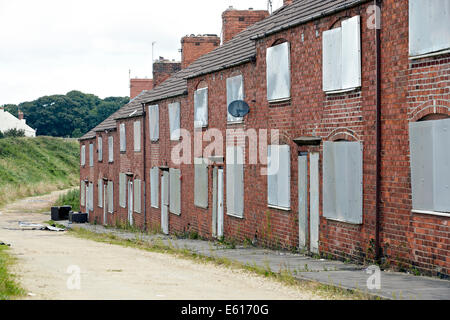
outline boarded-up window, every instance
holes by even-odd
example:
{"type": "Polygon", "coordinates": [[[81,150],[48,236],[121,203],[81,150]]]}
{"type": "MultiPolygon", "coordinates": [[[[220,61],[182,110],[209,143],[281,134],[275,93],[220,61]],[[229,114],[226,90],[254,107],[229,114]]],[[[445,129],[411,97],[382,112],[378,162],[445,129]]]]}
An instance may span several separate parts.
{"type": "Polygon", "coordinates": [[[108,136],[108,158],[109,162],[113,162],[114,160],[114,139],[111,135],[109,138],[108,136]]]}
{"type": "Polygon", "coordinates": [[[450,212],[450,119],[426,121],[410,123],[411,174],[412,193],[413,209],[425,211],[450,212]]]}
{"type": "Polygon", "coordinates": [[[126,208],[126,190],[127,186],[126,175],[125,173],[119,173],[119,203],[120,207],[125,208],[126,208]]]}
{"type": "Polygon", "coordinates": [[[232,146],[227,147],[226,158],[226,196],[227,214],[239,217],[243,217],[244,209],[244,158],[243,151],[242,147],[232,146]]]}
{"type": "Polygon", "coordinates": [[[94,166],[94,145],[91,143],[89,146],[89,166],[92,167],[94,166]]]}
{"type": "Polygon", "coordinates": [[[323,60],[322,64],[323,74],[323,90],[327,92],[356,88],[361,86],[361,47],[360,24],[360,16],[356,16],[349,19],[342,21],[341,27],[323,32],[323,60]]]}
{"type": "Polygon", "coordinates": [[[168,105],[169,116],[170,136],[170,140],[174,141],[178,141],[180,138],[180,104],[179,102],[175,102],[168,105]]]}
{"type": "Polygon", "coordinates": [[[170,191],[170,212],[179,215],[181,214],[181,171],[178,169],[172,169],[172,167],[169,171],[170,177],[169,185],[170,191]]]}
{"type": "Polygon", "coordinates": [[[150,182],[151,202],[151,207],[156,208],[158,208],[159,200],[159,168],[157,167],[152,167],[150,171],[150,182]]]}
{"type": "Polygon", "coordinates": [[[85,145],[82,145],[81,148],[81,165],[84,166],[85,166],[86,160],[86,149],[85,145]]]}
{"type": "Polygon", "coordinates": [[[135,179],[134,182],[134,211],[137,213],[141,213],[141,197],[142,193],[141,184],[141,180],[139,179],[135,179]]]}
{"type": "Polygon", "coordinates": [[[199,89],[194,92],[194,127],[197,128],[207,127],[208,125],[208,88],[201,88],[203,89],[199,89]]]}
{"type": "Polygon", "coordinates": [[[201,158],[194,158],[194,175],[195,173],[194,182],[194,204],[199,207],[206,208],[208,207],[208,168],[205,159],[201,158]]]}
{"type": "Polygon", "coordinates": [[[134,151],[136,152],[140,152],[141,150],[141,122],[139,121],[135,121],[134,124],[134,151]]]}
{"type": "Polygon", "coordinates": [[[409,0],[409,55],[414,56],[435,52],[436,52],[450,48],[450,0],[409,0]]]}
{"type": "Polygon", "coordinates": [[[291,79],[290,70],[290,45],[287,41],[283,43],[272,47],[267,48],[266,57],[267,96],[268,101],[275,101],[290,98],[290,90],[291,86],[290,83],[291,79]]]}
{"type": "Polygon", "coordinates": [[[125,152],[126,150],[126,131],[125,124],[123,123],[121,124],[120,125],[120,150],[121,152],[125,152]]]}
{"type": "Polygon", "coordinates": [[[269,145],[268,150],[268,205],[288,209],[290,208],[290,149],[288,145],[269,145]]]}
{"type": "Polygon", "coordinates": [[[98,137],[98,161],[103,161],[103,142],[102,137],[98,137]]]}
{"type": "Polygon", "coordinates": [[[363,194],[362,183],[363,173],[362,169],[363,155],[361,142],[347,142],[325,142],[323,152],[323,197],[324,217],[335,220],[357,224],[362,224],[362,200],[363,194]]]}
{"type": "Polygon", "coordinates": [[[243,79],[242,74],[238,76],[232,77],[227,79],[227,118],[228,122],[240,122],[244,119],[242,117],[238,118],[233,116],[228,112],[228,108],[230,104],[234,101],[239,100],[244,100],[244,92],[243,79]]]}
{"type": "Polygon", "coordinates": [[[93,211],[94,207],[94,187],[92,182],[90,182],[89,185],[89,190],[88,194],[89,200],[89,211],[93,211]]]}
{"type": "Polygon", "coordinates": [[[102,179],[98,179],[98,207],[103,208],[103,181],[102,179]]]}
{"type": "Polygon", "coordinates": [[[159,140],[159,106],[157,105],[152,105],[148,107],[149,113],[149,122],[150,140],[154,142],[159,140]]]}
{"type": "Polygon", "coordinates": [[[114,211],[114,192],[113,183],[112,181],[108,181],[108,185],[107,189],[108,195],[108,211],[109,213],[113,213],[114,211]]]}
{"type": "Polygon", "coordinates": [[[86,197],[85,199],[86,193],[86,185],[85,181],[81,181],[80,188],[80,202],[81,206],[85,206],[86,202],[86,197]]]}

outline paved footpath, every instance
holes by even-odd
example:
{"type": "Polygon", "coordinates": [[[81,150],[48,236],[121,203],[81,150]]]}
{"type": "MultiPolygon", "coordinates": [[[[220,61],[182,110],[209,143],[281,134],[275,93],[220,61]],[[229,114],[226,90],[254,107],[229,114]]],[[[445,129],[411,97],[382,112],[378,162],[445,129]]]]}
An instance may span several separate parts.
{"type": "Polygon", "coordinates": [[[369,290],[367,284],[368,280],[371,275],[367,273],[366,267],[360,265],[344,263],[339,261],[312,258],[308,256],[282,251],[277,251],[259,248],[238,247],[231,249],[213,242],[200,240],[180,239],[162,235],[146,235],[109,228],[97,225],[82,224],[76,226],[84,228],[97,233],[104,233],[113,234],[124,239],[138,239],[147,241],[159,239],[166,245],[170,245],[182,249],[186,249],[204,256],[215,256],[224,257],[245,264],[256,265],[265,268],[270,267],[271,271],[278,272],[285,270],[290,270],[293,276],[301,280],[313,280],[325,284],[337,285],[342,288],[359,290],[388,299],[413,299],[436,300],[450,300],[450,281],[430,277],[416,276],[410,274],[395,272],[381,271],[381,288],[369,290]]]}

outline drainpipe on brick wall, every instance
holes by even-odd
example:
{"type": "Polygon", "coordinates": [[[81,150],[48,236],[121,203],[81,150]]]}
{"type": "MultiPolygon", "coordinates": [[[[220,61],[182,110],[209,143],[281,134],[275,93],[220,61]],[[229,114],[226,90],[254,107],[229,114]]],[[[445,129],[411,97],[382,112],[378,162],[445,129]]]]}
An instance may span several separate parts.
{"type": "Polygon", "coordinates": [[[144,230],[147,231],[147,227],[146,208],[146,196],[147,192],[146,177],[147,176],[146,169],[146,125],[147,121],[146,120],[146,116],[145,103],[142,103],[142,109],[143,115],[142,113],[143,125],[143,175],[142,180],[143,178],[144,191],[143,195],[144,201],[143,211],[144,215],[144,230]]]}
{"type": "Polygon", "coordinates": [[[382,0],[374,0],[374,4],[379,10],[379,17],[377,13],[376,20],[380,19],[376,24],[380,26],[380,28],[375,28],[376,38],[376,204],[375,227],[375,260],[379,263],[381,258],[380,245],[380,233],[381,189],[381,118],[381,38],[380,36],[381,32],[381,10],[382,0]]]}

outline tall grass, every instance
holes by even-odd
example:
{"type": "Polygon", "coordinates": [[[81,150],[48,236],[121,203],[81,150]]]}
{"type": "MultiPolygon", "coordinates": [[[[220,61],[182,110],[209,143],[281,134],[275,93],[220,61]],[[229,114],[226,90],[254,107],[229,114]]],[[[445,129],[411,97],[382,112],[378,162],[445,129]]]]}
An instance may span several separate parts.
{"type": "Polygon", "coordinates": [[[0,140],[0,205],[21,198],[45,193],[59,189],[66,188],[77,184],[79,177],[79,146],[76,141],[50,137],[38,137],[36,138],[6,138],[0,140]]]}
{"type": "Polygon", "coordinates": [[[69,205],[72,207],[72,211],[77,212],[81,211],[80,210],[80,192],[79,188],[74,189],[69,191],[65,194],[60,195],[58,199],[54,205],[57,206],[62,206],[69,205]]]}
{"type": "Polygon", "coordinates": [[[19,296],[24,295],[24,291],[15,280],[13,275],[9,272],[8,268],[15,260],[7,253],[8,247],[0,246],[0,300],[8,300],[15,297],[19,296]]]}

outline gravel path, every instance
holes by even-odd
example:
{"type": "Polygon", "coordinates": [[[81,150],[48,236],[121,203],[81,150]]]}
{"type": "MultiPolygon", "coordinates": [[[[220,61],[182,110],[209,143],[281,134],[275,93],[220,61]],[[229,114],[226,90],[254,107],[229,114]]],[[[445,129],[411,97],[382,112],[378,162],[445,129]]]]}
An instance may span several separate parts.
{"type": "Polygon", "coordinates": [[[48,195],[21,200],[0,209],[0,240],[11,244],[12,253],[19,259],[13,271],[19,276],[19,280],[28,293],[25,299],[148,299],[152,300],[163,299],[217,299],[221,300],[234,299],[297,299],[320,299],[321,297],[309,292],[302,292],[298,289],[286,286],[272,280],[243,271],[230,269],[209,264],[202,264],[170,255],[148,252],[137,249],[105,244],[73,237],[65,232],[60,233],[36,230],[19,230],[18,221],[37,223],[49,220],[49,216],[36,213],[50,205],[64,191],[59,191],[48,195]]]}

